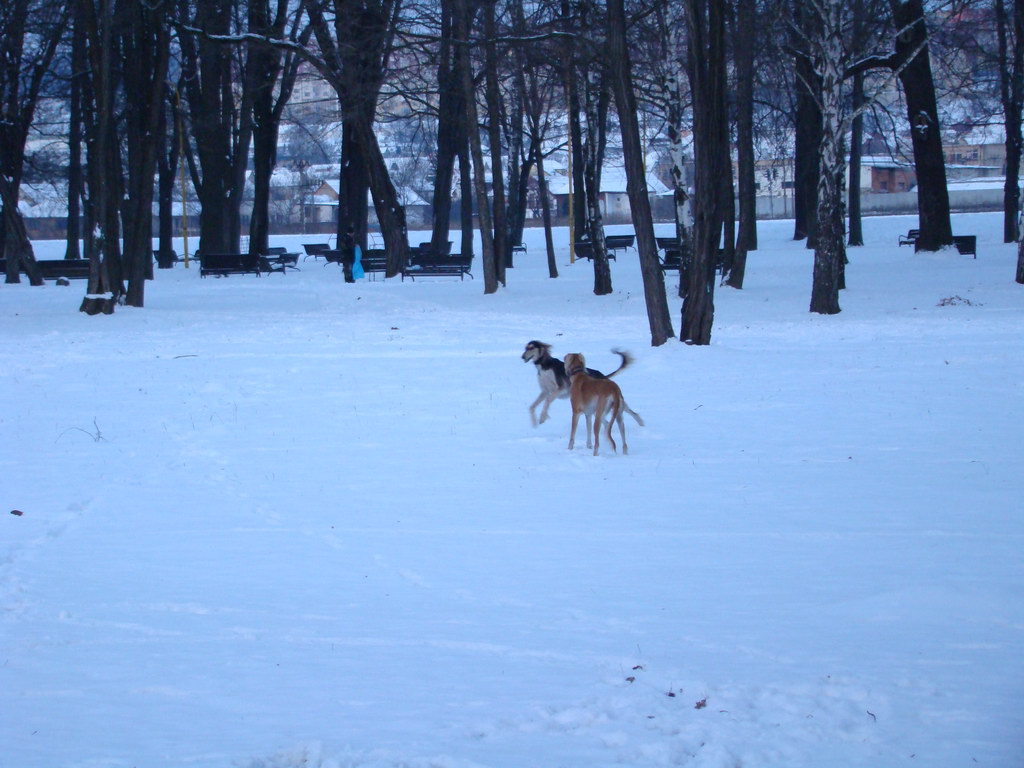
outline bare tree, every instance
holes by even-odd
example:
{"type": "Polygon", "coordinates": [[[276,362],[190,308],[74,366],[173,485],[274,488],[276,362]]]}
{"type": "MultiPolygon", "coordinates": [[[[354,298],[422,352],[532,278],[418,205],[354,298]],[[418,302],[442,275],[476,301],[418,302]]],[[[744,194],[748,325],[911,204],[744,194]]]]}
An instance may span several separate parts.
{"type": "Polygon", "coordinates": [[[464,101],[464,130],[467,135],[472,166],[473,189],[478,209],[479,230],[481,237],[485,294],[496,293],[499,285],[491,215],[486,186],[486,173],[477,107],[476,88],[471,58],[469,54],[470,38],[476,14],[475,0],[455,0],[454,13],[454,37],[467,49],[465,55],[459,58],[461,83],[464,101]]]}
{"type": "Polygon", "coordinates": [[[894,25],[896,29],[895,50],[889,64],[898,74],[903,87],[911,133],[917,179],[919,224],[920,232],[916,246],[917,250],[932,251],[953,243],[941,133],[934,84],[929,58],[928,35],[923,0],[890,0],[894,25]]]}
{"type": "Polygon", "coordinates": [[[1018,225],[1020,190],[1019,179],[1022,145],[1022,108],[1024,104],[1024,0],[1013,0],[1012,13],[1008,15],[1005,0],[994,0],[996,14],[998,45],[1000,100],[1002,104],[1005,127],[1006,166],[1004,192],[1004,242],[1012,242],[1019,239],[1018,225]]]}
{"type": "MultiPolygon", "coordinates": [[[[283,112],[292,95],[300,61],[293,51],[265,44],[250,45],[246,75],[249,81],[246,87],[253,92],[253,204],[249,230],[249,253],[257,255],[267,253],[270,230],[270,183],[277,160],[277,149],[283,112]]],[[[308,25],[299,32],[300,14],[290,18],[288,0],[276,0],[272,8],[270,0],[248,0],[248,27],[251,34],[279,39],[297,40],[300,46],[307,43],[312,31],[308,25]]]]}
{"type": "Polygon", "coordinates": [[[683,304],[680,340],[688,343],[705,345],[710,343],[714,314],[715,267],[724,218],[721,180],[728,172],[728,119],[726,107],[727,76],[726,72],[725,11],[722,3],[715,0],[685,0],[686,17],[689,40],[689,73],[694,109],[695,184],[694,227],[694,254],[686,276],[688,287],[683,304]]]}
{"type": "Polygon", "coordinates": [[[238,81],[248,85],[245,75],[245,48],[226,44],[224,38],[238,33],[236,0],[178,0],[178,37],[196,161],[192,166],[194,186],[200,202],[199,250],[209,253],[238,251],[241,232],[240,210],[252,133],[252,88],[235,88],[238,81]]]}
{"type": "Polygon", "coordinates": [[[638,110],[633,86],[631,61],[626,40],[627,24],[623,0],[608,0],[608,52],[613,86],[619,119],[620,132],[627,178],[627,188],[643,279],[652,346],[659,346],[674,336],[665,294],[664,279],[658,263],[657,251],[648,191],[642,143],[637,116],[638,110]]]}
{"type": "Polygon", "coordinates": [[[125,196],[121,206],[123,219],[123,254],[128,282],[125,300],[129,306],[144,306],[144,286],[152,271],[152,213],[154,194],[154,180],[161,151],[160,132],[164,102],[170,38],[166,4],[147,5],[133,0],[120,0],[118,11],[121,21],[120,47],[121,55],[120,70],[123,74],[125,94],[124,139],[127,167],[125,196]]]}
{"type": "Polygon", "coordinates": [[[387,253],[387,277],[398,274],[408,260],[408,234],[405,214],[378,140],[374,124],[381,88],[387,76],[389,62],[399,21],[400,0],[304,0],[303,6],[308,14],[319,49],[319,55],[297,46],[296,52],[316,67],[338,95],[343,117],[341,185],[339,204],[339,237],[351,226],[365,245],[366,225],[366,191],[370,191],[387,253]]]}
{"type": "Polygon", "coordinates": [[[758,16],[755,0],[737,0],[734,41],[734,58],[736,74],[736,129],[739,223],[735,251],[723,283],[730,287],[741,289],[744,281],[747,252],[757,248],[755,156],[754,147],[754,85],[755,69],[754,65],[758,34],[758,16]]]}
{"type": "Polygon", "coordinates": [[[822,314],[839,313],[839,294],[845,251],[842,228],[841,181],[843,177],[842,137],[844,128],[843,109],[843,89],[845,54],[843,44],[842,10],[839,3],[828,0],[815,4],[815,16],[809,28],[813,31],[809,41],[813,70],[819,87],[817,98],[821,115],[820,168],[817,199],[815,251],[810,311],[822,314]]]}
{"type": "Polygon", "coordinates": [[[62,37],[67,17],[67,3],[44,0],[8,0],[0,5],[0,204],[4,210],[0,222],[0,251],[6,259],[6,283],[20,282],[19,271],[24,268],[32,285],[42,285],[43,281],[35,262],[32,246],[18,208],[19,192],[24,169],[25,149],[39,100],[59,43],[62,37]]]}

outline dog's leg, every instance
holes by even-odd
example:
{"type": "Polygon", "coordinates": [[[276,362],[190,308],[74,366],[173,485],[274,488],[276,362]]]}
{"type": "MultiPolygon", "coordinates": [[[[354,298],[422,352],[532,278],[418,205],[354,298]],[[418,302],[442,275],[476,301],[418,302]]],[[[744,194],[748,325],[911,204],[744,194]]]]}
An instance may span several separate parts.
{"type": "Polygon", "coordinates": [[[568,447],[569,450],[573,450],[575,437],[579,418],[579,412],[573,408],[570,437],[568,447]]]}
{"type": "Polygon", "coordinates": [[[617,446],[612,434],[612,427],[617,418],[621,420],[621,410],[619,404],[621,396],[617,396],[613,394],[609,396],[608,419],[606,425],[606,436],[613,449],[613,452],[617,453],[617,446]]]}
{"type": "Polygon", "coordinates": [[[592,448],[592,415],[588,411],[585,415],[586,422],[587,448],[592,448]]]}
{"type": "Polygon", "coordinates": [[[644,422],[639,414],[638,414],[629,407],[623,399],[622,403],[623,411],[630,414],[636,421],[639,426],[645,426],[644,422]]]}
{"type": "MultiPolygon", "coordinates": [[[[623,454],[628,455],[628,447],[626,439],[624,424],[624,419],[622,413],[622,409],[620,408],[617,414],[616,419],[619,428],[621,441],[623,446],[623,454]]],[[[611,430],[611,425],[609,422],[609,435],[611,430]]],[[[623,401],[622,405],[625,407],[623,401]]]]}
{"type": "MultiPolygon", "coordinates": [[[[599,437],[602,426],[605,403],[605,397],[599,396],[596,403],[594,416],[593,429],[593,456],[599,456],[599,437]]],[[[591,426],[588,420],[588,428],[591,426]]]]}
{"type": "MultiPolygon", "coordinates": [[[[545,400],[546,394],[545,392],[541,392],[537,399],[532,403],[529,409],[531,421],[534,427],[538,426],[538,421],[535,412],[536,407],[543,401],[545,400]]],[[[541,424],[545,417],[547,407],[547,403],[542,413],[541,424]]]]}
{"type": "Polygon", "coordinates": [[[557,397],[558,392],[549,392],[551,393],[541,394],[544,399],[544,406],[541,411],[540,422],[542,425],[549,417],[549,409],[551,405],[557,397]]]}

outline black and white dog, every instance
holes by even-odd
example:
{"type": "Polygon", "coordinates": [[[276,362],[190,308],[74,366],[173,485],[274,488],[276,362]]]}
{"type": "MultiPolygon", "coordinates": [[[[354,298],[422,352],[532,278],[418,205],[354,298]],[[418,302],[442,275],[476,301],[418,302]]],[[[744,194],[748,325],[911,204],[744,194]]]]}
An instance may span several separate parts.
{"type": "MultiPolygon", "coordinates": [[[[529,408],[531,421],[535,427],[547,420],[550,405],[556,398],[567,398],[569,394],[569,378],[566,374],[564,362],[550,355],[551,345],[533,339],[526,344],[522,357],[524,362],[531,362],[535,365],[541,393],[529,408]],[[535,411],[542,401],[544,404],[538,421],[535,411]]],[[[633,358],[627,353],[617,350],[611,350],[622,358],[622,363],[616,370],[607,376],[594,369],[586,368],[586,373],[591,377],[600,379],[613,377],[623,370],[633,362],[633,358]]]]}

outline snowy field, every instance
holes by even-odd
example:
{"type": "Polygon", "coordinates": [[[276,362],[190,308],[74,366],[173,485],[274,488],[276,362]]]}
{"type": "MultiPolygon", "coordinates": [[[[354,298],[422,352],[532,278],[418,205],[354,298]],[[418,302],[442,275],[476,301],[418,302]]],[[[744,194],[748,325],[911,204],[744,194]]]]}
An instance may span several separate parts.
{"type": "MultiPolygon", "coordinates": [[[[635,252],[613,262],[614,294],[596,298],[590,264],[568,265],[566,232],[560,231],[560,278],[548,279],[541,231],[531,231],[504,290],[485,297],[478,263],[476,279],[343,281],[338,267],[300,260],[301,272],[200,280],[196,266],[160,272],[146,288],[146,307],[91,318],[77,311],[84,287],[0,285],[0,498],[0,765],[7,768],[486,768],[928,766],[1017,768],[1024,752],[1024,287],[1013,282],[1016,247],[1002,244],[999,214],[955,215],[954,232],[979,235],[977,260],[951,252],[919,256],[895,243],[917,218],[865,219],[867,247],[852,249],[840,316],[810,315],[811,254],[790,240],[792,222],[762,222],[743,291],[718,289],[712,346],[651,345],[635,252]],[[539,392],[533,368],[519,360],[524,343],[536,337],[608,371],[618,363],[611,347],[630,349],[638,361],[617,379],[646,428],[627,419],[630,455],[568,451],[569,405],[557,400],[548,423],[533,429],[526,408],[539,392]]],[[[38,257],[60,257],[61,243],[38,243],[38,257]]],[[[273,237],[275,246],[322,239],[273,237]]],[[[678,333],[679,299],[670,299],[678,333]]]]}

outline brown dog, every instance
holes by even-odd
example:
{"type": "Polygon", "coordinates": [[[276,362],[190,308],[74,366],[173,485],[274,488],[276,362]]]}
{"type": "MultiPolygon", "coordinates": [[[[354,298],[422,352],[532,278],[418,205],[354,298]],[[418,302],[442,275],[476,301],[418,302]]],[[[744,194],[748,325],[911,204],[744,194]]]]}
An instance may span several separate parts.
{"type": "Polygon", "coordinates": [[[593,446],[593,456],[599,455],[599,437],[604,416],[608,417],[606,435],[614,450],[618,450],[611,434],[612,422],[618,423],[624,454],[628,453],[624,427],[623,412],[629,413],[641,427],[645,425],[640,416],[629,408],[618,385],[609,379],[597,379],[587,374],[584,356],[578,353],[570,353],[564,357],[565,370],[570,380],[570,400],[572,408],[572,422],[568,449],[573,449],[580,413],[586,416],[587,448],[593,446]],[[591,441],[591,431],[593,431],[593,445],[591,441]]]}

